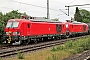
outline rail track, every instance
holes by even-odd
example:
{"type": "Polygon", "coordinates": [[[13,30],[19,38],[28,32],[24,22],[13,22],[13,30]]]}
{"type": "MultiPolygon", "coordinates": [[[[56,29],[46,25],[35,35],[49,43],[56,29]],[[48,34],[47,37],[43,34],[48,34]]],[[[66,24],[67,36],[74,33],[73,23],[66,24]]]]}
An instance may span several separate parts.
{"type": "Polygon", "coordinates": [[[90,60],[90,50],[86,50],[88,51],[84,51],[83,53],[77,54],[73,56],[71,56],[67,58],[63,59],[64,60],[90,60]]]}
{"type": "Polygon", "coordinates": [[[13,55],[15,55],[19,52],[29,52],[38,50],[43,49],[45,48],[54,46],[62,44],[69,40],[75,40],[83,37],[84,38],[87,36],[81,36],[79,37],[72,38],[66,39],[64,39],[52,41],[45,42],[37,44],[29,45],[21,46],[9,48],[1,49],[0,52],[0,57],[4,58],[5,57],[9,57],[13,55]]]}

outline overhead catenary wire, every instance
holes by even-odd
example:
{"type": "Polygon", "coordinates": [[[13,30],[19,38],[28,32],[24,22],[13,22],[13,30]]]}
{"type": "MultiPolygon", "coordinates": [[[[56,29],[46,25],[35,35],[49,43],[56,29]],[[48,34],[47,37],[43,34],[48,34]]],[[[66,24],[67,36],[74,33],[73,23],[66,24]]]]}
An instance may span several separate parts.
{"type": "MultiPolygon", "coordinates": [[[[41,8],[48,8],[46,7],[40,6],[27,3],[17,1],[13,0],[10,1],[16,2],[21,4],[28,5],[41,8]]],[[[58,11],[60,11],[52,8],[49,8],[51,10],[58,11]]]]}
{"type": "Polygon", "coordinates": [[[79,9],[90,8],[90,7],[80,7],[79,9]]]}
{"type": "MultiPolygon", "coordinates": [[[[36,7],[45,8],[46,10],[46,7],[36,5],[32,5],[31,3],[31,5],[27,3],[24,3],[24,5],[26,5],[30,6],[28,5],[36,7]]],[[[29,10],[31,11],[28,10],[28,12],[30,12],[42,14],[47,14],[45,13],[37,12],[33,11],[29,10]]],[[[60,12],[59,8],[58,10],[51,8],[48,9],[58,12],[60,12]]],[[[3,7],[2,8],[10,9],[14,10],[14,6],[13,8],[3,7]]],[[[23,4],[23,2],[18,2],[18,1],[15,3],[23,4]]],[[[14,0],[8,0],[14,2],[16,1],[14,0]]],[[[19,8],[18,8],[18,10],[23,10],[19,8]]],[[[55,15],[51,13],[50,15],[55,15]]],[[[67,10],[65,9],[60,9],[63,10],[67,10]]],[[[63,15],[65,14],[61,14],[59,15],[63,15]]],[[[16,7],[16,9],[17,9],[17,8],[16,7]]]]}
{"type": "Polygon", "coordinates": [[[51,0],[49,1],[60,4],[64,5],[66,4],[58,2],[51,0]]]}
{"type": "MultiPolygon", "coordinates": [[[[14,10],[14,8],[4,7],[0,7],[1,8],[7,9],[11,9],[14,10]]],[[[44,13],[42,13],[33,11],[28,11],[30,12],[42,14],[46,14],[44,13]]],[[[65,15],[63,14],[59,14],[57,15],[49,13],[51,14],[50,15],[54,16],[65,15]]],[[[20,10],[22,9],[17,9],[20,10]]],[[[0,9],[0,11],[1,11],[1,10],[0,9]]]]}
{"type": "MultiPolygon", "coordinates": [[[[7,9],[16,10],[20,10],[25,12],[25,11],[19,8],[20,9],[16,9],[7,7],[0,7],[1,8],[7,9]]],[[[46,14],[44,13],[38,12],[26,10],[29,12],[41,14],[46,14]]],[[[54,13],[51,14],[50,12],[50,15],[54,15],[54,13]]],[[[1,11],[1,10],[0,9],[0,11],[1,11]]]]}
{"type": "MultiPolygon", "coordinates": [[[[0,7],[1,8],[10,9],[15,10],[13,9],[15,8],[4,7],[0,7]]],[[[29,12],[37,13],[44,14],[44,13],[32,11],[29,12]]],[[[21,9],[15,9],[16,10],[20,10],[23,11],[21,9]]]]}
{"type": "Polygon", "coordinates": [[[69,5],[64,7],[68,7],[68,17],[69,15],[69,7],[73,7],[80,6],[85,6],[90,5],[90,4],[84,4],[80,5],[69,5]]]}
{"type": "Polygon", "coordinates": [[[59,10],[65,14],[66,16],[67,14],[65,12],[60,9],[59,10]]]}
{"type": "Polygon", "coordinates": [[[76,1],[77,0],[74,0],[69,3],[67,5],[72,3],[76,1]]]}
{"type": "Polygon", "coordinates": [[[1,8],[10,9],[14,10],[12,8],[4,7],[0,7],[1,8]]]}
{"type": "Polygon", "coordinates": [[[76,5],[64,6],[67,7],[72,7],[79,6],[83,6],[90,5],[90,4],[83,4],[81,5],[76,5]]]}
{"type": "MultiPolygon", "coordinates": [[[[10,1],[16,2],[22,4],[28,5],[36,7],[44,8],[48,8],[47,7],[40,6],[31,4],[21,2],[13,0],[10,1]]],[[[61,9],[59,10],[58,8],[58,10],[51,8],[48,9],[56,11],[64,10],[68,10],[66,9],[61,9]]],[[[51,14],[50,13],[50,15],[51,15],[51,14]]],[[[53,14],[52,13],[52,15],[53,15],[53,14]]]]}

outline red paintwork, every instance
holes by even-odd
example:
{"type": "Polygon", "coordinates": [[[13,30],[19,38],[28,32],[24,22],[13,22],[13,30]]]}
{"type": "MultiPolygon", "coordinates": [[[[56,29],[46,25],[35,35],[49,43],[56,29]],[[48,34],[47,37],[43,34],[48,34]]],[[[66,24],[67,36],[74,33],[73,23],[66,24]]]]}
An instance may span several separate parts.
{"type": "MultiPolygon", "coordinates": [[[[14,32],[20,31],[18,32],[20,32],[20,36],[32,36],[43,35],[56,34],[65,34],[66,29],[65,31],[66,28],[64,24],[65,23],[58,23],[54,22],[56,23],[46,22],[33,22],[29,20],[23,19],[14,19],[15,21],[19,21],[20,22],[18,28],[8,28],[10,29],[6,28],[5,29],[6,33],[7,32],[11,31],[13,33],[14,32]],[[61,32],[57,32],[56,28],[56,24],[63,25],[62,31],[61,32]],[[27,24],[30,24],[30,28],[28,28],[27,24]]],[[[10,19],[9,21],[11,21],[10,19]]],[[[12,35],[13,35],[14,34],[12,34],[12,35]]]]}
{"type": "Polygon", "coordinates": [[[70,31],[69,32],[70,34],[75,33],[87,33],[88,31],[88,25],[84,23],[75,23],[69,22],[65,22],[63,23],[68,24],[68,28],[65,29],[70,31]],[[84,27],[85,26],[87,27],[84,27]]]}
{"type": "Polygon", "coordinates": [[[70,27],[71,32],[80,32],[81,33],[88,32],[88,26],[85,24],[71,24],[70,27]],[[83,27],[86,26],[86,28],[83,27]],[[84,31],[84,29],[85,29],[85,30],[84,31]]]}
{"type": "MultiPolygon", "coordinates": [[[[14,20],[19,22],[18,28],[8,28],[10,29],[6,28],[5,27],[5,32],[7,32],[11,31],[13,33],[14,32],[18,32],[16,31],[20,32],[20,36],[32,36],[43,35],[56,34],[64,34],[65,35],[67,30],[69,30],[70,34],[78,32],[83,33],[84,32],[88,32],[88,25],[84,23],[78,23],[80,24],[77,23],[73,24],[75,23],[67,22],[61,22],[63,23],[59,22],[61,23],[57,22],[59,23],[53,22],[55,23],[47,22],[33,22],[29,20],[23,19],[14,19],[14,20]],[[57,32],[56,28],[56,24],[61,25],[62,25],[62,29],[61,32],[57,32]],[[27,24],[30,24],[30,28],[28,28],[27,24]],[[68,28],[66,28],[66,24],[68,24],[68,28]],[[83,25],[84,27],[84,24],[86,27],[85,31],[83,25]]],[[[13,20],[8,20],[11,21],[13,20]]],[[[13,35],[13,34],[12,33],[12,35],[13,35]]]]}
{"type": "Polygon", "coordinates": [[[56,29],[56,24],[52,23],[42,22],[31,22],[31,35],[40,35],[45,34],[43,35],[50,34],[56,34],[56,30],[55,27],[56,29]]]}

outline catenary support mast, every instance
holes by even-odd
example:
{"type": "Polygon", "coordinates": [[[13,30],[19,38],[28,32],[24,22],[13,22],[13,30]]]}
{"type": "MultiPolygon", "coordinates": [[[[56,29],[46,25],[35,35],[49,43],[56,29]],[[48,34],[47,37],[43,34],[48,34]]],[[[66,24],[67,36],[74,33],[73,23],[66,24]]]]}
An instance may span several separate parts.
{"type": "Polygon", "coordinates": [[[49,0],[47,0],[47,19],[49,19],[50,18],[49,13],[49,0]]]}

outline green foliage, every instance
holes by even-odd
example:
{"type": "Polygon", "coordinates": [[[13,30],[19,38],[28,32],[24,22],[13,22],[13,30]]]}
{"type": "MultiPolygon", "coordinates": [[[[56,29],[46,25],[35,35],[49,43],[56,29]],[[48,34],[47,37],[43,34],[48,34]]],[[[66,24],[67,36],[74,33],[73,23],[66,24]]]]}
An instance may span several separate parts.
{"type": "Polygon", "coordinates": [[[51,60],[51,58],[49,57],[45,60],[51,60]]]}
{"type": "Polygon", "coordinates": [[[59,50],[63,50],[64,48],[64,46],[57,46],[56,49],[59,50]]]}
{"type": "Polygon", "coordinates": [[[24,59],[24,54],[20,52],[18,52],[18,59],[24,59]]]}
{"type": "Polygon", "coordinates": [[[47,19],[47,17],[42,17],[45,19],[47,19]]]}
{"type": "Polygon", "coordinates": [[[4,15],[1,11],[0,14],[0,35],[3,35],[4,29],[8,20],[10,19],[19,18],[22,16],[20,15],[28,15],[24,12],[25,13],[21,13],[17,10],[14,10],[9,12],[5,14],[4,15]]]}
{"type": "Polygon", "coordinates": [[[52,60],[57,60],[59,59],[55,56],[57,55],[52,54],[52,60]]]}
{"type": "Polygon", "coordinates": [[[70,48],[73,47],[73,41],[71,40],[65,43],[66,48],[70,48]]]}
{"type": "Polygon", "coordinates": [[[88,23],[90,23],[90,12],[84,9],[82,9],[81,8],[80,13],[83,19],[83,22],[88,23]]]}
{"type": "Polygon", "coordinates": [[[53,53],[51,58],[49,57],[45,60],[59,60],[59,58],[56,58],[58,57],[54,54],[53,53]]]}
{"type": "Polygon", "coordinates": [[[84,18],[83,21],[85,23],[90,23],[90,19],[84,18]]]}
{"type": "Polygon", "coordinates": [[[81,11],[80,9],[80,13],[84,20],[84,18],[90,19],[90,12],[84,9],[82,9],[81,11]]]}
{"type": "Polygon", "coordinates": [[[76,11],[74,17],[75,21],[82,22],[82,17],[79,11],[78,7],[76,7],[76,11]]]}
{"type": "Polygon", "coordinates": [[[52,47],[51,51],[56,51],[58,50],[54,47],[52,47]]]}
{"type": "Polygon", "coordinates": [[[0,59],[1,60],[2,60],[1,56],[0,59]]]}
{"type": "Polygon", "coordinates": [[[81,21],[85,23],[90,23],[90,11],[84,10],[86,9],[83,9],[79,10],[79,11],[81,15],[83,20],[81,21]]]}
{"type": "Polygon", "coordinates": [[[84,51],[83,47],[79,47],[75,48],[75,53],[79,53],[84,51]]]}
{"type": "Polygon", "coordinates": [[[90,49],[90,41],[88,40],[84,42],[81,46],[84,50],[86,50],[90,49]]]}
{"type": "Polygon", "coordinates": [[[59,21],[59,19],[57,18],[55,18],[51,20],[55,21],[59,21]]]}
{"type": "Polygon", "coordinates": [[[57,51],[64,50],[69,52],[73,54],[76,54],[82,52],[86,50],[89,50],[90,48],[90,36],[86,37],[88,38],[81,38],[75,41],[69,40],[71,41],[67,41],[64,45],[62,45],[52,48],[52,51],[57,51]]]}
{"type": "Polygon", "coordinates": [[[62,45],[56,47],[52,47],[51,51],[55,51],[64,50],[64,46],[60,46],[62,45]]]}
{"type": "Polygon", "coordinates": [[[3,15],[1,11],[0,14],[0,35],[4,34],[2,33],[4,30],[4,20],[2,20],[4,16],[3,15]]]}

